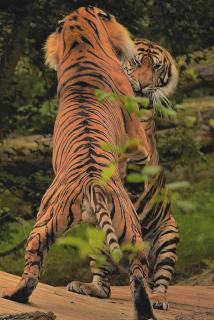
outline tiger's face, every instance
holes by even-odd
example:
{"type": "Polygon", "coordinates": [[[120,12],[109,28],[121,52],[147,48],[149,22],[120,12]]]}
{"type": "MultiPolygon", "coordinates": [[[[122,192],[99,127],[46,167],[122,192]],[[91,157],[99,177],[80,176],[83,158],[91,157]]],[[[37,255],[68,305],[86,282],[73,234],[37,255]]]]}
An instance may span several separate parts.
{"type": "Polygon", "coordinates": [[[136,48],[134,43],[131,39],[130,35],[126,28],[116,21],[115,17],[98,8],[89,6],[79,8],[63,18],[62,20],[58,22],[58,27],[56,31],[48,37],[45,46],[45,50],[46,64],[55,69],[66,54],[81,43],[89,44],[91,41],[91,47],[93,47],[93,43],[102,46],[110,43],[110,44],[116,55],[121,61],[133,60],[136,53],[136,48]]]}
{"type": "Polygon", "coordinates": [[[170,101],[169,103],[168,97],[173,94],[176,88],[178,80],[178,73],[173,59],[169,52],[165,49],[158,45],[145,39],[140,40],[136,40],[135,42],[137,49],[137,54],[135,57],[135,65],[132,65],[129,63],[124,64],[124,69],[128,76],[133,89],[137,95],[148,97],[153,105],[159,102],[163,103],[167,106],[170,106],[170,101]]]}

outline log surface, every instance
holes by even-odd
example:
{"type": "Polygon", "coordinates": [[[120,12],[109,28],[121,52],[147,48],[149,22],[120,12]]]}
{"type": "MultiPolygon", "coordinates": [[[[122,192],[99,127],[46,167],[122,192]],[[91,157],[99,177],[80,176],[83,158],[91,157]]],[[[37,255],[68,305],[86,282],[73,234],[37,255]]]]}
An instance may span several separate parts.
{"type": "MultiPolygon", "coordinates": [[[[129,287],[112,287],[112,295],[111,299],[106,299],[102,300],[91,297],[83,296],[68,292],[65,288],[55,287],[40,283],[31,297],[29,303],[25,305],[0,298],[0,316],[4,314],[14,314],[40,311],[45,313],[52,312],[56,315],[56,320],[69,320],[73,319],[78,320],[132,320],[132,306],[129,287]]],[[[214,286],[180,286],[176,285],[170,287],[168,295],[168,300],[170,304],[170,311],[156,311],[157,319],[162,320],[214,320],[214,286]]],[[[4,272],[0,272],[0,288],[15,285],[18,281],[19,277],[4,272]]]]}

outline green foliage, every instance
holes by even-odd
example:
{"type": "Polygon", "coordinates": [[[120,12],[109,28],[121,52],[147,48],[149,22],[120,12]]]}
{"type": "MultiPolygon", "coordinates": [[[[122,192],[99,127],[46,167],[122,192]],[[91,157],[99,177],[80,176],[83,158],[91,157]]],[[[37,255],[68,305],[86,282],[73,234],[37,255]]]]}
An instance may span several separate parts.
{"type": "Polygon", "coordinates": [[[203,259],[203,261],[202,259],[203,263],[205,263],[208,267],[210,270],[214,271],[214,260],[212,259],[203,259]]]}
{"type": "Polygon", "coordinates": [[[101,173],[101,177],[106,184],[109,180],[114,174],[116,170],[116,164],[112,163],[110,165],[103,169],[101,173]]]}
{"type": "Polygon", "coordinates": [[[127,138],[125,142],[122,144],[123,145],[117,146],[111,143],[101,143],[100,145],[103,150],[111,152],[116,154],[121,157],[125,156],[125,154],[129,152],[132,149],[136,147],[139,143],[139,141],[135,139],[129,139],[127,138]]]}
{"type": "Polygon", "coordinates": [[[102,143],[100,144],[101,148],[105,151],[107,151],[118,154],[119,155],[123,153],[123,147],[120,147],[119,145],[119,147],[111,143],[106,142],[108,143],[102,143]]]}
{"type": "MultiPolygon", "coordinates": [[[[195,159],[194,178],[191,182],[191,188],[177,190],[173,195],[171,199],[172,207],[172,211],[178,223],[181,238],[178,248],[178,263],[177,270],[178,278],[186,277],[193,274],[208,266],[204,261],[204,259],[211,260],[213,259],[213,251],[214,235],[212,231],[213,220],[214,218],[213,208],[214,202],[213,195],[214,185],[213,181],[214,167],[214,159],[213,154],[209,154],[206,162],[199,158],[195,159]],[[180,203],[181,200],[184,203],[180,203]]],[[[179,178],[187,177],[188,169],[187,164],[185,167],[175,168],[178,169],[168,173],[168,179],[172,181],[179,178]]]]}
{"type": "Polygon", "coordinates": [[[187,77],[191,80],[196,80],[198,78],[198,74],[197,71],[190,67],[186,69],[186,73],[187,77]]]}
{"type": "Polygon", "coordinates": [[[214,119],[210,119],[209,122],[209,123],[213,128],[214,126],[214,119]]]}
{"type": "Polygon", "coordinates": [[[69,236],[59,239],[58,242],[59,245],[68,245],[73,247],[77,249],[77,252],[81,260],[85,260],[89,257],[91,256],[95,257],[98,263],[98,264],[103,265],[105,262],[105,256],[104,256],[99,252],[103,249],[104,245],[104,235],[102,231],[103,230],[101,230],[89,225],[82,225],[76,228],[76,232],[72,235],[70,234],[69,236]]]}
{"type": "Polygon", "coordinates": [[[193,127],[196,122],[196,116],[187,116],[185,117],[184,118],[184,122],[187,127],[193,127]]]}
{"type": "Polygon", "coordinates": [[[186,200],[183,200],[179,199],[176,197],[177,198],[176,201],[177,207],[181,209],[184,212],[189,213],[193,211],[195,211],[196,207],[196,205],[190,201],[186,200]]]}
{"type": "Polygon", "coordinates": [[[129,173],[126,178],[127,182],[134,183],[138,183],[147,181],[155,175],[161,171],[161,167],[159,166],[145,166],[140,172],[134,173],[129,173]]]}
{"type": "Polygon", "coordinates": [[[0,238],[1,238],[0,247],[0,253],[8,250],[14,247],[21,242],[26,239],[32,228],[32,221],[27,221],[21,218],[17,217],[16,222],[10,223],[7,229],[6,230],[2,230],[0,238]]]}
{"type": "Polygon", "coordinates": [[[51,181],[54,173],[52,172],[50,155],[48,153],[34,152],[32,157],[24,155],[24,161],[22,154],[22,159],[16,159],[17,155],[11,156],[10,154],[10,163],[2,161],[2,164],[0,168],[0,206],[4,208],[5,214],[10,214],[13,218],[20,217],[30,219],[37,214],[37,212],[41,198],[51,181]]]}
{"type": "Polygon", "coordinates": [[[157,111],[162,115],[165,117],[170,117],[175,118],[177,115],[176,111],[169,108],[165,107],[160,103],[156,103],[158,104],[155,104],[155,107],[156,111],[157,111]]]}
{"type": "Polygon", "coordinates": [[[147,98],[143,98],[132,96],[119,95],[119,94],[105,92],[101,90],[95,90],[95,95],[98,99],[101,103],[102,102],[107,99],[108,101],[108,99],[111,101],[117,101],[122,103],[122,105],[129,113],[134,112],[138,113],[139,111],[137,104],[141,105],[141,107],[145,109],[147,108],[149,104],[149,100],[147,98]]]}
{"type": "Polygon", "coordinates": [[[166,187],[170,190],[172,191],[181,189],[188,188],[190,187],[190,183],[187,181],[177,181],[175,182],[174,182],[166,184],[166,187]]]}
{"type": "Polygon", "coordinates": [[[14,77],[14,81],[16,84],[16,99],[14,103],[14,108],[18,111],[15,115],[15,119],[19,125],[19,129],[26,130],[26,129],[35,132],[40,132],[38,131],[48,132],[53,126],[54,121],[56,114],[56,100],[53,98],[49,100],[46,96],[48,88],[45,80],[44,75],[36,66],[31,65],[28,57],[23,57],[19,62],[16,69],[14,77]],[[47,127],[50,129],[47,131],[47,127]]]}
{"type": "MultiPolygon", "coordinates": [[[[70,246],[77,249],[77,252],[80,259],[84,261],[88,259],[88,257],[92,257],[97,260],[98,265],[102,266],[106,263],[105,257],[102,253],[102,251],[106,250],[105,245],[105,237],[103,231],[91,225],[83,224],[76,227],[69,235],[57,240],[58,245],[70,246]]],[[[113,262],[117,264],[119,263],[122,257],[123,253],[129,253],[131,259],[135,257],[143,248],[144,246],[130,243],[126,243],[121,246],[121,251],[119,248],[115,250],[110,254],[113,262]]]]}

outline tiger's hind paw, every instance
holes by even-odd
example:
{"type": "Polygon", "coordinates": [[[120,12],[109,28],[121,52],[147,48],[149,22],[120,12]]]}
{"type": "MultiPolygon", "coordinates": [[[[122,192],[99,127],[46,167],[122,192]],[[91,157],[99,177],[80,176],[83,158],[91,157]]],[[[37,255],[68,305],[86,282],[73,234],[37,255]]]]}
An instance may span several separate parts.
{"type": "Polygon", "coordinates": [[[99,298],[104,298],[102,299],[109,298],[111,294],[111,292],[110,287],[105,286],[101,283],[92,283],[94,282],[89,283],[85,283],[78,281],[71,281],[67,286],[68,291],[73,292],[84,295],[91,296],[99,298]]]}
{"type": "Polygon", "coordinates": [[[169,304],[166,300],[165,295],[157,293],[153,293],[150,295],[150,299],[153,307],[155,309],[167,311],[169,308],[169,304]]]}
{"type": "Polygon", "coordinates": [[[21,303],[27,303],[31,294],[33,290],[36,286],[38,282],[35,278],[22,278],[16,287],[8,288],[3,288],[1,294],[1,298],[2,298],[14,301],[21,303]]]}

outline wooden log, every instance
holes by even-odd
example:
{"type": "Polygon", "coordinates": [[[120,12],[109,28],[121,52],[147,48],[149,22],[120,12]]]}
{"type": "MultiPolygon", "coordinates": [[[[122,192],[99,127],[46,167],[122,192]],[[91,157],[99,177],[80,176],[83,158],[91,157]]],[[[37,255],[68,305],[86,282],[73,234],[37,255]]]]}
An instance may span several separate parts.
{"type": "Polygon", "coordinates": [[[37,312],[24,313],[14,314],[0,314],[0,320],[55,320],[56,318],[56,316],[51,312],[46,313],[37,311],[37,312]]]}

